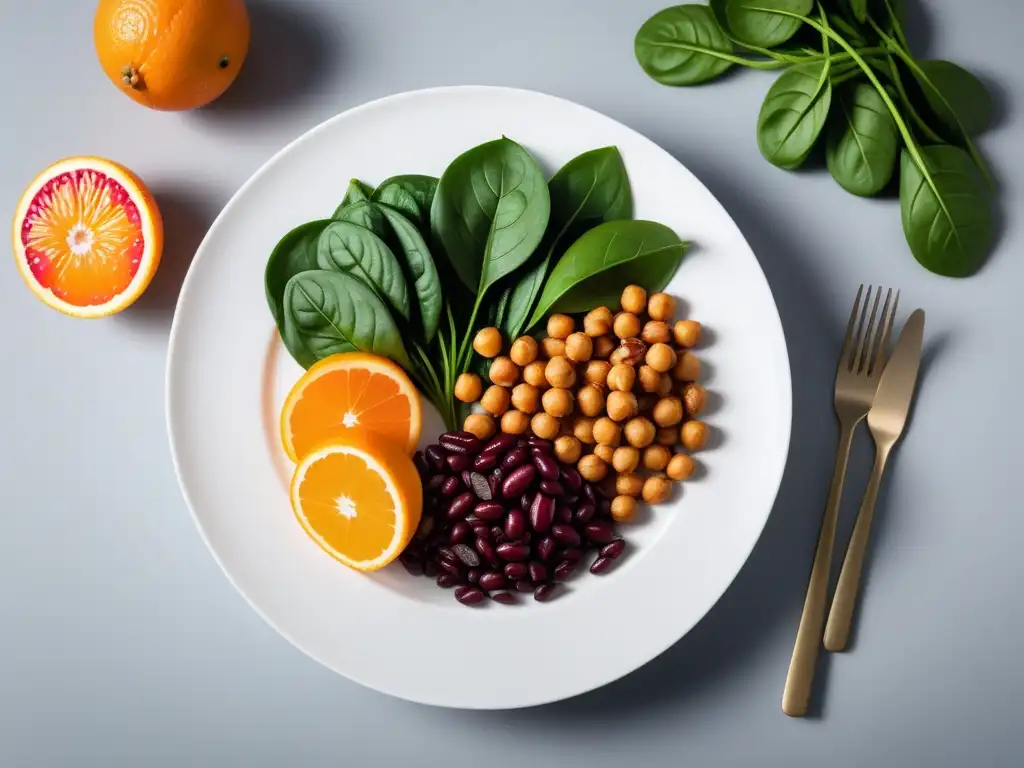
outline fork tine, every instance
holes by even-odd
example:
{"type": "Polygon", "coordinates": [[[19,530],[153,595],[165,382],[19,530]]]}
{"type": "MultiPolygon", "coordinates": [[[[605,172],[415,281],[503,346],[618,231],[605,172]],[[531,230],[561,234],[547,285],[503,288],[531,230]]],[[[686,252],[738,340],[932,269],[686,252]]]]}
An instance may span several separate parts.
{"type": "Polygon", "coordinates": [[[884,367],[888,356],[888,347],[893,321],[894,309],[890,313],[890,305],[892,297],[892,289],[888,289],[883,307],[876,336],[870,344],[867,375],[873,375],[884,367]]]}
{"type": "Polygon", "coordinates": [[[840,356],[841,365],[846,366],[849,370],[849,363],[852,347],[854,343],[854,335],[860,302],[864,288],[862,283],[858,289],[855,300],[848,323],[843,346],[840,356]]]}
{"type": "Polygon", "coordinates": [[[881,285],[876,290],[875,297],[865,334],[861,340],[861,344],[863,348],[863,358],[859,349],[858,352],[857,368],[859,372],[867,373],[871,359],[872,350],[875,341],[874,330],[875,322],[878,315],[878,309],[882,291],[881,285]]]}
{"type": "MultiPolygon", "coordinates": [[[[855,373],[860,374],[862,367],[862,362],[867,335],[865,331],[868,315],[868,308],[873,290],[873,286],[869,286],[862,309],[861,316],[856,336],[856,347],[853,357],[850,362],[850,370],[855,373]]],[[[875,313],[877,309],[877,299],[876,297],[875,307],[871,311],[871,322],[873,323],[875,313]]],[[[870,327],[867,332],[870,333],[870,327]]]]}
{"type": "Polygon", "coordinates": [[[887,362],[891,353],[892,346],[891,331],[897,312],[898,304],[900,296],[900,291],[897,289],[892,309],[890,319],[890,329],[885,338],[884,339],[884,354],[883,365],[887,362]]]}

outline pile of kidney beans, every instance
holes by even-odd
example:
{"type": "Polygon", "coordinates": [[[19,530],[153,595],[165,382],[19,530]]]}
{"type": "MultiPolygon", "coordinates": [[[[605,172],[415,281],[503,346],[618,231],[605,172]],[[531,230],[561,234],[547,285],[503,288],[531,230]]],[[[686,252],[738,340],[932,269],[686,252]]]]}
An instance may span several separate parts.
{"type": "Polygon", "coordinates": [[[399,558],[409,573],[434,577],[441,588],[455,588],[455,598],[464,605],[482,605],[488,598],[503,605],[518,603],[516,592],[531,593],[537,601],[546,601],[557,595],[557,582],[568,580],[591,550],[597,550],[597,557],[588,569],[595,574],[605,574],[625,550],[625,541],[616,536],[606,500],[595,486],[583,480],[574,466],[560,464],[554,457],[552,441],[501,433],[485,443],[467,431],[442,434],[436,443],[413,457],[424,485],[424,511],[417,535],[399,558]]]}

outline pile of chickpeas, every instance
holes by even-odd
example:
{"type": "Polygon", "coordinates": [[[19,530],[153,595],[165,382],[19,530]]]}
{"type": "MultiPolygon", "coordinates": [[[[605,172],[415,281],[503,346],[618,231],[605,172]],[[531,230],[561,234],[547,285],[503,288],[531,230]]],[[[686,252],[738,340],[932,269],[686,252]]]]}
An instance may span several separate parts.
{"type": "Polygon", "coordinates": [[[601,306],[586,314],[580,331],[571,315],[559,314],[549,316],[544,340],[522,335],[506,349],[498,328],[484,328],[474,337],[473,350],[490,361],[488,388],[474,372],[460,375],[453,393],[463,403],[478,403],[483,412],[471,413],[465,420],[464,429],[485,440],[499,430],[511,434],[532,434],[554,442],[555,455],[565,464],[575,464],[585,480],[600,484],[611,501],[611,514],[617,522],[626,522],[635,515],[638,497],[651,504],[664,502],[671,494],[672,482],[690,478],[697,466],[690,454],[676,450],[678,445],[690,453],[704,448],[710,428],[697,418],[706,406],[707,392],[698,382],[701,367],[699,358],[690,350],[700,342],[701,324],[693,319],[674,321],[676,301],[664,292],[648,296],[641,286],[629,285],[622,291],[620,312],[601,306]]]}

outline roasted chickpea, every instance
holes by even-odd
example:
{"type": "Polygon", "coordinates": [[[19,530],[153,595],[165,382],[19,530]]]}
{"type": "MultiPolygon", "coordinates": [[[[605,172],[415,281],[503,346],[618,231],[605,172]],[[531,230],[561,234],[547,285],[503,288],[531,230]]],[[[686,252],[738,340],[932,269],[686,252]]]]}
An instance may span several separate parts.
{"type": "Polygon", "coordinates": [[[686,412],[690,417],[694,417],[700,414],[706,406],[707,393],[705,388],[699,384],[690,382],[684,385],[682,391],[682,399],[686,412]]]}
{"type": "Polygon", "coordinates": [[[605,386],[608,375],[612,367],[608,361],[602,360],[591,360],[587,365],[585,370],[584,377],[587,383],[601,387],[605,386]]]}
{"type": "Polygon", "coordinates": [[[584,330],[587,335],[593,337],[603,336],[609,333],[611,329],[612,319],[612,314],[609,308],[604,306],[593,309],[584,316],[584,330]]]}
{"type": "Polygon", "coordinates": [[[622,363],[632,366],[635,366],[642,363],[647,351],[647,345],[640,339],[633,337],[627,339],[623,339],[620,344],[611,354],[609,360],[613,366],[622,363]]]}
{"type": "Polygon", "coordinates": [[[671,493],[671,482],[663,475],[650,475],[644,482],[642,490],[642,497],[644,501],[650,504],[657,504],[662,503],[668,499],[671,493]]]}
{"type": "Polygon", "coordinates": [[[595,440],[598,444],[612,446],[618,446],[621,436],[621,426],[611,419],[606,416],[596,420],[593,427],[593,435],[595,440]]]}
{"type": "Polygon", "coordinates": [[[670,460],[666,469],[666,474],[673,480],[679,481],[687,479],[692,476],[696,468],[696,463],[693,458],[686,454],[676,453],[670,460]]]}
{"type": "Polygon", "coordinates": [[[474,338],[473,345],[474,350],[481,356],[488,359],[496,357],[500,353],[502,344],[502,337],[500,331],[494,327],[487,327],[478,331],[474,338]]]}
{"type": "Polygon", "coordinates": [[[577,464],[577,469],[583,478],[588,481],[593,483],[600,482],[606,475],[608,470],[608,466],[598,455],[592,454],[582,457],[577,464]]]}
{"type": "Polygon", "coordinates": [[[639,381],[640,387],[646,392],[652,393],[657,391],[658,389],[662,374],[650,366],[645,364],[640,367],[637,374],[639,381]]]}
{"type": "Polygon", "coordinates": [[[660,373],[669,372],[676,364],[676,353],[668,344],[662,343],[655,343],[647,351],[645,360],[647,364],[660,373]]]}
{"type": "Polygon", "coordinates": [[[572,412],[574,406],[572,393],[566,389],[553,388],[544,392],[541,398],[542,405],[545,412],[557,418],[561,418],[568,415],[572,412]]]}
{"type": "Polygon", "coordinates": [[[657,429],[656,433],[655,442],[660,445],[671,447],[678,443],[680,437],[679,430],[674,426],[670,427],[662,427],[657,429]]]}
{"type": "Polygon", "coordinates": [[[641,461],[644,469],[657,472],[665,470],[671,458],[672,454],[671,450],[665,446],[655,444],[647,447],[643,450],[641,461]]]}
{"type": "Polygon", "coordinates": [[[609,393],[606,402],[606,408],[608,416],[615,421],[621,422],[633,417],[638,413],[638,404],[636,396],[631,392],[614,391],[609,393]]]}
{"type": "Polygon", "coordinates": [[[598,444],[593,448],[593,454],[609,465],[610,464],[615,450],[612,446],[608,445],[598,444]]]}
{"type": "Polygon", "coordinates": [[[610,505],[610,513],[613,520],[619,523],[624,523],[630,521],[635,515],[637,507],[636,499],[631,496],[623,495],[614,497],[610,505]]]}
{"type": "Polygon", "coordinates": [[[560,428],[560,423],[555,417],[545,412],[539,412],[533,416],[530,422],[530,426],[534,434],[538,437],[548,440],[552,440],[558,435],[560,428]]]}
{"type": "Polygon", "coordinates": [[[635,471],[639,465],[640,457],[640,453],[637,448],[630,446],[618,446],[614,451],[611,464],[615,470],[620,473],[631,473],[635,471]]]}
{"type": "Polygon", "coordinates": [[[494,416],[500,416],[508,410],[510,401],[510,393],[507,388],[495,384],[490,386],[483,394],[480,400],[480,404],[486,411],[494,416]]]}
{"type": "Polygon", "coordinates": [[[516,410],[510,410],[502,415],[500,423],[502,433],[520,435],[526,432],[530,425],[530,415],[516,410]]]}
{"type": "Polygon", "coordinates": [[[579,409],[584,416],[593,417],[600,415],[606,405],[606,400],[603,391],[594,385],[588,384],[580,389],[577,393],[576,398],[579,409]]]}
{"type": "Polygon", "coordinates": [[[656,391],[657,394],[662,397],[669,395],[673,388],[673,379],[668,373],[662,373],[656,391]]]}
{"type": "Polygon", "coordinates": [[[547,362],[538,360],[527,365],[523,370],[523,380],[528,384],[538,389],[545,389],[549,386],[545,374],[547,362]]]}
{"type": "Polygon", "coordinates": [[[691,420],[684,423],[681,428],[680,437],[683,447],[690,451],[697,451],[704,447],[709,437],[709,428],[707,424],[698,420],[691,420]]]}
{"type": "Polygon", "coordinates": [[[613,334],[620,339],[632,338],[638,336],[641,330],[641,324],[637,315],[627,311],[623,311],[616,315],[613,322],[613,334]]]}
{"type": "Polygon", "coordinates": [[[576,332],[571,334],[566,340],[565,345],[565,355],[571,360],[577,362],[583,362],[587,361],[591,358],[593,351],[593,341],[589,336],[581,332],[576,332]]]}
{"type": "Polygon", "coordinates": [[[571,316],[564,314],[553,314],[548,318],[547,325],[547,335],[552,338],[564,340],[573,333],[575,324],[571,316]]]}
{"type": "Polygon", "coordinates": [[[594,339],[594,349],[592,357],[602,360],[607,359],[613,352],[617,346],[614,340],[609,336],[599,336],[594,339]]]}
{"type": "Polygon", "coordinates": [[[625,392],[631,391],[635,382],[636,372],[633,366],[624,363],[613,365],[607,377],[607,385],[611,390],[625,392]]]}
{"type": "Polygon", "coordinates": [[[623,433],[628,443],[637,448],[643,448],[649,446],[654,440],[656,429],[653,423],[645,417],[637,417],[629,420],[625,425],[623,429],[623,433]]]}
{"type": "Polygon", "coordinates": [[[539,347],[538,343],[533,337],[527,336],[522,336],[514,341],[511,347],[509,355],[513,362],[517,365],[521,367],[525,366],[533,362],[537,359],[539,347]]]}
{"type": "Polygon", "coordinates": [[[646,291],[643,287],[636,285],[630,285],[625,287],[621,296],[620,303],[622,310],[635,314],[639,314],[645,311],[647,303],[647,295],[646,291]]]}
{"type": "Polygon", "coordinates": [[[682,421],[683,415],[683,406],[682,402],[678,397],[668,396],[659,400],[653,408],[652,415],[654,422],[658,425],[664,427],[672,426],[682,421]]]}
{"type": "Polygon", "coordinates": [[[701,325],[698,321],[690,320],[682,320],[676,322],[673,328],[673,334],[676,344],[684,348],[691,348],[695,346],[699,343],[701,334],[701,325]]]}
{"type": "Polygon", "coordinates": [[[464,430],[471,433],[481,440],[485,440],[491,437],[495,433],[496,427],[494,419],[491,415],[482,413],[472,413],[466,417],[463,427],[464,430]]]}
{"type": "Polygon", "coordinates": [[[582,452],[582,444],[577,438],[571,435],[562,435],[554,440],[554,452],[559,461],[568,464],[574,464],[579,460],[582,452]]]}
{"type": "Polygon", "coordinates": [[[480,399],[482,392],[482,382],[479,376],[473,373],[463,373],[457,378],[453,392],[456,398],[462,402],[467,403],[473,403],[480,399]]]}
{"type": "Polygon", "coordinates": [[[615,490],[616,494],[621,495],[636,497],[642,493],[643,477],[633,473],[626,473],[624,474],[619,474],[616,479],[615,490]]]}
{"type": "Polygon", "coordinates": [[[559,356],[563,356],[565,352],[565,341],[561,339],[557,339],[550,337],[545,337],[540,343],[540,348],[543,356],[549,359],[559,356]]]}
{"type": "Polygon", "coordinates": [[[651,320],[644,325],[641,333],[641,337],[647,344],[666,343],[670,341],[672,337],[671,330],[667,323],[661,321],[651,320]]]}
{"type": "Polygon", "coordinates": [[[540,390],[536,387],[528,383],[520,383],[513,388],[511,395],[511,405],[518,410],[528,414],[532,414],[537,411],[540,399],[540,390]]]}
{"type": "Polygon", "coordinates": [[[594,428],[595,420],[589,417],[578,417],[573,424],[573,435],[583,444],[592,445],[595,441],[593,429],[594,428]]]}
{"type": "Polygon", "coordinates": [[[674,378],[681,381],[696,381],[700,376],[701,367],[700,360],[695,354],[689,351],[685,351],[679,356],[672,373],[674,378]]]}
{"type": "Polygon", "coordinates": [[[552,358],[548,362],[545,371],[545,376],[549,384],[554,387],[563,388],[567,388],[572,387],[576,379],[575,370],[571,362],[563,356],[558,355],[552,358]]]}
{"type": "Polygon", "coordinates": [[[496,357],[491,364],[489,371],[489,377],[492,383],[498,385],[506,387],[512,387],[517,381],[519,374],[519,368],[507,357],[496,357]]]}
{"type": "Polygon", "coordinates": [[[676,299],[668,294],[659,292],[651,295],[648,301],[647,311],[652,320],[657,321],[666,321],[671,320],[676,310],[676,299]]]}

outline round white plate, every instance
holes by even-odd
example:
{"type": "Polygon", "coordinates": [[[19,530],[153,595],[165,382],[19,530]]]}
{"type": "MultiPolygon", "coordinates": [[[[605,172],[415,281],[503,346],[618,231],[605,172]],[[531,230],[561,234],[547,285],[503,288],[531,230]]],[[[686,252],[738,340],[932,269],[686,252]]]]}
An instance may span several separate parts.
{"type": "MultiPolygon", "coordinates": [[[[239,191],[212,225],[188,272],[174,316],[167,369],[167,417],[172,453],[181,487],[203,537],[228,577],[257,612],[296,646],[331,669],[374,689],[412,701],[463,708],[514,708],[559,700],[611,682],[654,658],[690,630],[721,596],[748,557],[772,508],[786,461],[791,421],[790,368],[781,324],[769,287],[750,248],[725,210],[688,170],[652,142],[616,121],[576,104],[533,92],[491,87],[453,87],[399,94],[351,110],[310,131],[274,157],[239,191]],[[467,609],[429,579],[410,577],[397,563],[370,577],[348,570],[320,550],[296,524],[286,492],[289,469],[277,441],[277,412],[287,390],[301,372],[278,342],[262,285],[266,258],[282,235],[301,222],[331,215],[352,176],[374,183],[399,172],[439,175],[449,161],[467,148],[505,134],[529,149],[549,174],[581,151],[608,145],[620,148],[632,183],[636,217],[662,222],[694,244],[669,288],[687,315],[704,322],[709,342],[701,351],[715,408],[706,418],[716,430],[711,449],[699,456],[707,472],[624,532],[633,550],[611,574],[597,578],[585,572],[571,582],[571,592],[551,602],[467,609]]],[[[439,422],[427,421],[424,442],[436,437],[439,422]]]]}

